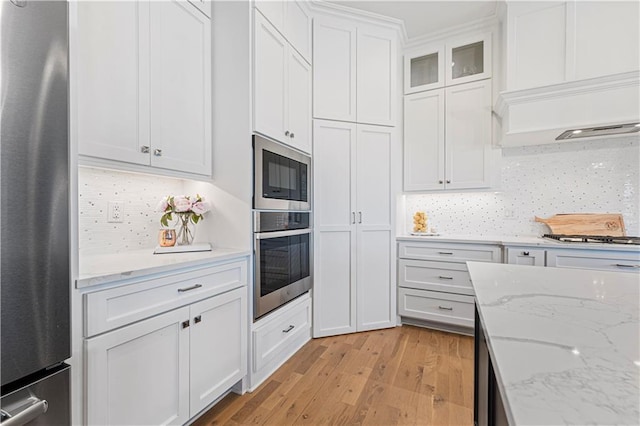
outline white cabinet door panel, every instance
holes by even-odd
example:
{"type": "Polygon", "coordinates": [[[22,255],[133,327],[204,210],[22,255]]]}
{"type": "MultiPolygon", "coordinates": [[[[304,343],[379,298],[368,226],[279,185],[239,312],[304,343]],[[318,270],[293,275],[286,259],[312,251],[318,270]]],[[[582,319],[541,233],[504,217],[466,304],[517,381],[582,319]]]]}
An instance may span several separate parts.
{"type": "Polygon", "coordinates": [[[392,239],[391,230],[369,229],[365,226],[361,226],[357,233],[357,283],[356,287],[357,301],[357,330],[362,331],[395,326],[395,310],[396,298],[395,281],[391,275],[391,249],[392,239]]]}
{"type": "Polygon", "coordinates": [[[446,88],[446,120],[445,127],[446,139],[445,168],[447,189],[480,188],[489,186],[489,158],[491,146],[491,80],[482,81],[446,88]]]}
{"type": "Polygon", "coordinates": [[[287,118],[288,124],[286,127],[290,133],[290,141],[287,143],[304,152],[311,153],[311,66],[297,53],[293,50],[289,48],[287,66],[288,74],[287,97],[288,101],[286,106],[287,110],[287,118]]]}
{"type": "Polygon", "coordinates": [[[313,88],[314,98],[313,117],[320,118],[356,122],[356,38],[357,34],[355,25],[345,21],[316,18],[314,22],[313,43],[313,57],[314,69],[313,88]]]}
{"type": "Polygon", "coordinates": [[[351,183],[355,178],[355,166],[356,128],[355,124],[314,120],[314,170],[315,194],[314,283],[313,336],[317,337],[347,333],[356,331],[356,307],[355,280],[355,201],[351,183]]]}
{"type": "Polygon", "coordinates": [[[355,204],[354,193],[350,188],[351,182],[355,177],[355,152],[356,124],[314,120],[314,193],[317,201],[314,206],[315,211],[314,224],[316,229],[337,228],[343,230],[347,229],[356,220],[353,216],[355,204]]]}
{"type": "Polygon", "coordinates": [[[512,264],[535,266],[545,266],[546,250],[542,249],[533,249],[528,247],[520,248],[513,248],[511,247],[506,249],[507,263],[512,264]]]}
{"type": "Polygon", "coordinates": [[[390,189],[391,179],[390,160],[392,153],[393,129],[385,127],[357,125],[357,141],[356,192],[357,221],[359,225],[389,227],[391,222],[391,210],[390,189]]]}
{"type": "Polygon", "coordinates": [[[444,88],[405,96],[404,101],[404,187],[405,191],[413,191],[442,189],[444,181],[445,141],[445,111],[444,88]]]}
{"type": "Polygon", "coordinates": [[[516,90],[564,82],[566,73],[567,37],[567,2],[513,2],[508,5],[509,11],[509,19],[508,23],[510,37],[507,43],[507,90],[516,90]]]}
{"type": "Polygon", "coordinates": [[[364,26],[359,26],[357,32],[357,123],[363,123],[385,125],[394,125],[395,121],[396,89],[395,85],[396,79],[396,47],[394,34],[376,29],[369,29],[364,26]]]}
{"type": "Polygon", "coordinates": [[[285,141],[284,130],[286,126],[285,118],[286,88],[286,74],[285,69],[287,49],[287,44],[283,37],[258,13],[256,13],[255,31],[254,68],[254,99],[255,121],[254,126],[256,131],[280,141],[285,141]]]}
{"type": "Polygon", "coordinates": [[[203,409],[214,401],[246,374],[247,364],[247,352],[245,335],[244,331],[247,327],[246,287],[244,287],[191,305],[190,310],[191,316],[190,345],[190,416],[194,416],[203,409]]]}
{"type": "Polygon", "coordinates": [[[148,113],[149,98],[148,81],[148,67],[145,54],[148,43],[149,4],[144,2],[76,2],[75,6],[77,11],[77,53],[71,58],[76,62],[78,152],[83,155],[141,164],[149,164],[149,154],[141,152],[141,146],[149,146],[148,113]]]}
{"type": "Polygon", "coordinates": [[[575,1],[575,79],[582,79],[631,71],[640,70],[640,3],[636,1],[625,1],[587,2],[575,1]]]}
{"type": "Polygon", "coordinates": [[[159,2],[150,2],[151,12],[150,32],[151,36],[150,56],[151,64],[151,162],[153,166],[207,175],[211,173],[211,31],[209,19],[184,0],[172,0],[159,2]]]}
{"type": "Polygon", "coordinates": [[[311,63],[311,41],[312,35],[311,31],[312,25],[312,19],[309,13],[303,7],[300,1],[293,0],[286,2],[286,36],[290,43],[307,62],[311,63]]]}
{"type": "Polygon", "coordinates": [[[356,332],[356,290],[354,285],[355,281],[355,269],[356,255],[355,234],[353,230],[339,231],[328,231],[317,230],[315,234],[315,252],[316,252],[314,269],[315,273],[314,283],[313,312],[314,317],[313,328],[313,337],[319,337],[356,332]]]}
{"type": "Polygon", "coordinates": [[[87,358],[87,415],[88,423],[93,425],[172,424],[183,425],[189,418],[189,328],[183,328],[182,322],[189,319],[189,307],[184,307],[102,335],[86,340],[87,358]]]}

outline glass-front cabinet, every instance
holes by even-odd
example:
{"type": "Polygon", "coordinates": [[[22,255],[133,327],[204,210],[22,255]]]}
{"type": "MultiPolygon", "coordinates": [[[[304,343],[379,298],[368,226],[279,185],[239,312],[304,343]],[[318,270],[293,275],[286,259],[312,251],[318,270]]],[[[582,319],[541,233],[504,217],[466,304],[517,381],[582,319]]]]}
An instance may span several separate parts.
{"type": "Polygon", "coordinates": [[[491,34],[487,33],[464,38],[460,38],[434,45],[409,50],[405,52],[404,67],[404,93],[408,94],[485,79],[491,77],[491,34]]]}
{"type": "Polygon", "coordinates": [[[405,54],[404,80],[405,94],[409,94],[442,87],[444,86],[445,76],[444,77],[445,51],[444,46],[439,46],[432,48],[422,48],[405,54]]]}
{"type": "Polygon", "coordinates": [[[491,34],[487,33],[479,36],[459,39],[446,44],[446,70],[445,85],[447,86],[475,81],[491,77],[491,34]]]}

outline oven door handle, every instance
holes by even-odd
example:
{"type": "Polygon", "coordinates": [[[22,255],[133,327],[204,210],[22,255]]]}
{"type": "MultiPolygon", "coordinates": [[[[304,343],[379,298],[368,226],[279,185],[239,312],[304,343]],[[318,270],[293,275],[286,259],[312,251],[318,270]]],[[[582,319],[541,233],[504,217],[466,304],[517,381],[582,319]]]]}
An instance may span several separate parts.
{"type": "Polygon", "coordinates": [[[258,240],[276,238],[282,237],[300,235],[305,234],[309,234],[313,231],[309,228],[294,230],[280,231],[271,232],[255,233],[255,239],[258,240]]]}

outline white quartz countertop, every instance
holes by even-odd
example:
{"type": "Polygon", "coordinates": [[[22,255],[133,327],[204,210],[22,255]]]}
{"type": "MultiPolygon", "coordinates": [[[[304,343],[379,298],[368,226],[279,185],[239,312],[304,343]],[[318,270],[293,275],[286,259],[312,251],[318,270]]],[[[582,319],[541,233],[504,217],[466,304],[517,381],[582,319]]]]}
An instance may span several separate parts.
{"type": "Polygon", "coordinates": [[[197,252],[153,254],[154,248],[130,251],[114,254],[81,256],[79,263],[79,276],[76,283],[78,288],[108,283],[120,280],[169,271],[178,268],[194,266],[246,256],[251,253],[247,250],[228,248],[214,248],[210,251],[197,252]]]}
{"type": "Polygon", "coordinates": [[[506,246],[540,246],[541,248],[582,249],[623,251],[640,252],[640,246],[636,245],[616,244],[584,243],[574,243],[562,242],[544,238],[535,235],[529,236],[499,236],[463,235],[441,234],[443,235],[431,236],[400,235],[396,237],[396,241],[420,241],[429,242],[452,243],[485,244],[494,244],[506,246]]]}
{"type": "Polygon", "coordinates": [[[603,424],[640,424],[640,324],[639,313],[640,279],[638,275],[626,273],[468,262],[468,266],[476,296],[476,303],[509,423],[518,425],[603,424]]]}

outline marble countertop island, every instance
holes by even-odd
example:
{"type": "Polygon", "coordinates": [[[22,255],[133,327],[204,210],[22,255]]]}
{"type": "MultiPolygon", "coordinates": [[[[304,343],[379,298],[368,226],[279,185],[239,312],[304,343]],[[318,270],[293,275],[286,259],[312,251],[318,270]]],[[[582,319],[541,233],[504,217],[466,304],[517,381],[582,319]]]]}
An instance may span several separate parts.
{"type": "Polygon", "coordinates": [[[476,304],[508,422],[515,425],[606,424],[640,424],[640,322],[639,317],[640,275],[614,272],[467,262],[476,296],[476,304]]]}

